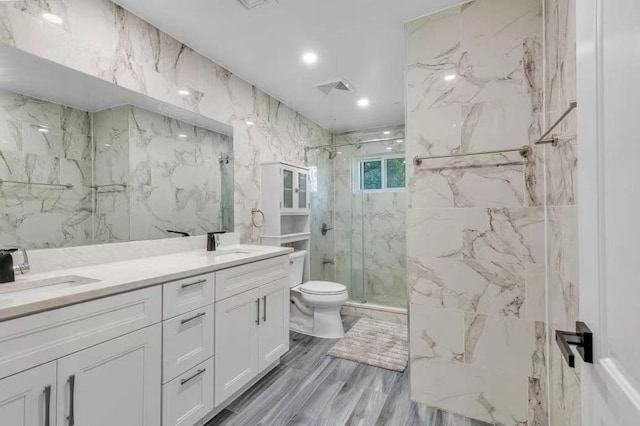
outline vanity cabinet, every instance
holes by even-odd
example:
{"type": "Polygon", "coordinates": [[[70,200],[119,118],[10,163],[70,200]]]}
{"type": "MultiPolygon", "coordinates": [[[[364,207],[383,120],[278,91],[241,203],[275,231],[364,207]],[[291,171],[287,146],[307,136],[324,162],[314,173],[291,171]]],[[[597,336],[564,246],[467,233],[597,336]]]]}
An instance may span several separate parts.
{"type": "Polygon", "coordinates": [[[39,426],[54,426],[56,419],[56,362],[51,362],[0,380],[0,423],[4,425],[39,426]]]}
{"type": "Polygon", "coordinates": [[[289,349],[289,256],[281,255],[273,258],[251,262],[210,273],[0,322],[0,424],[31,426],[160,426],[192,426],[211,416],[277,364],[280,357],[289,349]]]}
{"type": "Polygon", "coordinates": [[[57,383],[58,387],[57,410],[57,425],[80,425],[102,426],[125,425],[156,426],[160,424],[161,412],[161,388],[160,377],[161,355],[161,325],[157,324],[146,328],[89,348],[57,360],[57,383]]]}
{"type": "Polygon", "coordinates": [[[278,274],[272,275],[268,274],[256,275],[251,265],[245,265],[233,269],[235,287],[246,290],[215,303],[215,362],[216,380],[215,399],[217,407],[234,395],[270,366],[274,365],[289,348],[289,305],[288,256],[270,259],[271,264],[280,264],[280,269],[273,268],[269,271],[280,270],[278,274]]]}
{"type": "Polygon", "coordinates": [[[281,356],[289,350],[289,287],[288,279],[281,279],[272,283],[260,287],[260,300],[262,303],[261,318],[258,327],[259,370],[262,371],[272,364],[278,361],[281,356]]]}

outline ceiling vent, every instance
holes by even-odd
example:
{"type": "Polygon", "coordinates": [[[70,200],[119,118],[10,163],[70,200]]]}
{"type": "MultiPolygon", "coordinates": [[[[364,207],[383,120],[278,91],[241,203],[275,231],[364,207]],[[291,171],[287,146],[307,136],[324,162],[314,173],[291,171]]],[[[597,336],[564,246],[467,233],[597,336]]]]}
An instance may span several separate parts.
{"type": "Polygon", "coordinates": [[[250,9],[263,5],[267,1],[265,0],[237,0],[247,8],[250,9]]]}
{"type": "Polygon", "coordinates": [[[314,85],[317,88],[326,95],[330,95],[328,94],[335,90],[338,91],[352,92],[353,88],[351,84],[342,78],[330,81],[314,85]]]}

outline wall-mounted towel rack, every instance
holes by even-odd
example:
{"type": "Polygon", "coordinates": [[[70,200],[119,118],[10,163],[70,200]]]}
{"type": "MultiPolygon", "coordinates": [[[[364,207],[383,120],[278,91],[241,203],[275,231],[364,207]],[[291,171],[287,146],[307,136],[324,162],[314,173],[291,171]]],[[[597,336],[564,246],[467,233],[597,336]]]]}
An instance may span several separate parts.
{"type": "Polygon", "coordinates": [[[421,165],[424,160],[447,158],[461,157],[478,155],[497,154],[513,152],[517,152],[524,158],[530,157],[531,152],[531,148],[525,145],[519,148],[496,150],[483,151],[467,153],[453,154],[430,156],[422,157],[424,156],[416,156],[413,161],[416,166],[421,165]]]}
{"type": "MultiPolygon", "coordinates": [[[[463,157],[468,156],[505,153],[512,152],[519,152],[522,157],[525,158],[529,157],[531,153],[531,146],[525,145],[519,148],[500,150],[483,151],[467,153],[454,154],[431,156],[418,156],[414,157],[413,163],[417,166],[421,165],[424,160],[443,158],[463,157]]],[[[557,143],[557,137],[547,138],[547,137],[568,115],[571,111],[577,107],[577,101],[570,101],[570,103],[568,108],[533,145],[551,144],[555,146],[557,143]]]]}
{"type": "Polygon", "coordinates": [[[569,114],[571,111],[577,107],[577,102],[578,101],[574,100],[570,102],[569,107],[565,111],[550,127],[533,145],[552,144],[553,146],[557,145],[557,137],[547,138],[547,137],[569,114]]]}
{"type": "Polygon", "coordinates": [[[119,192],[123,191],[127,189],[128,185],[123,183],[116,183],[114,184],[95,185],[89,186],[89,188],[95,190],[97,194],[98,193],[106,193],[119,192]],[[111,188],[114,187],[118,187],[121,189],[114,189],[106,191],[102,191],[99,189],[104,188],[111,188]]]}
{"type": "Polygon", "coordinates": [[[68,184],[43,183],[39,182],[28,182],[8,180],[0,179],[0,185],[4,184],[4,183],[24,185],[46,186],[53,187],[60,189],[72,189],[74,185],[68,184]]]}

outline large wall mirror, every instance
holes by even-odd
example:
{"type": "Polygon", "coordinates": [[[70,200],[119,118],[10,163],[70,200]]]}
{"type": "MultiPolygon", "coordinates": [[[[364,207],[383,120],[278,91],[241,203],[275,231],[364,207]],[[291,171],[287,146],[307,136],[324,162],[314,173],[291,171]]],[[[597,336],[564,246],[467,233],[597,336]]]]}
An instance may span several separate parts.
{"type": "Polygon", "coordinates": [[[0,245],[21,246],[29,249],[61,247],[198,235],[217,230],[233,231],[233,145],[230,127],[185,110],[168,105],[101,80],[43,60],[9,47],[0,48],[0,61],[10,65],[0,79],[0,245]]]}

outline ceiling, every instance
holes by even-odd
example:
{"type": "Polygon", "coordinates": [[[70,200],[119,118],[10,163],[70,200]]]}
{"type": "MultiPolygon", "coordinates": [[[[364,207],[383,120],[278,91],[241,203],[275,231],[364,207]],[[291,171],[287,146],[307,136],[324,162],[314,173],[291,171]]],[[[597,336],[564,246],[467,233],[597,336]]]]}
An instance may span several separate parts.
{"type": "Polygon", "coordinates": [[[248,9],[237,0],[114,0],[120,5],[263,90],[312,120],[334,132],[369,129],[404,123],[404,22],[462,2],[458,0],[267,0],[260,6],[248,9]],[[353,92],[335,92],[326,95],[313,86],[342,77],[352,85],[353,92]],[[303,63],[301,57],[305,51],[317,52],[319,60],[314,66],[303,63]],[[370,104],[365,109],[357,106],[359,98],[369,98],[370,104]]]}

